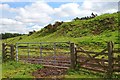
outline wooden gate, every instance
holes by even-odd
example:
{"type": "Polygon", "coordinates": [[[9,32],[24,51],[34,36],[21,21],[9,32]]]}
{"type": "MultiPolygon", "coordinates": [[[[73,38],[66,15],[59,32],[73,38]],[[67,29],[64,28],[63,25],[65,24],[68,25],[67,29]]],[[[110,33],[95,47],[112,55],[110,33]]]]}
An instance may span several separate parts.
{"type": "Polygon", "coordinates": [[[80,48],[76,50],[77,54],[76,56],[77,58],[77,64],[81,65],[80,66],[80,68],[82,68],[90,70],[99,72],[106,73],[107,77],[110,77],[108,78],[112,77],[113,72],[120,72],[120,54],[116,54],[116,53],[120,53],[120,52],[119,50],[115,50],[113,44],[113,42],[108,42],[107,47],[103,50],[101,52],[97,52],[87,51],[83,49],[80,47],[78,47],[80,48]]]}
{"type": "Polygon", "coordinates": [[[16,54],[17,54],[16,58],[17,62],[18,60],[22,60],[22,61],[31,63],[42,64],[45,66],[49,66],[60,67],[68,68],[72,65],[70,64],[71,62],[71,57],[69,56],[71,56],[70,52],[71,54],[70,42],[42,42],[38,43],[16,43],[16,54]]]}

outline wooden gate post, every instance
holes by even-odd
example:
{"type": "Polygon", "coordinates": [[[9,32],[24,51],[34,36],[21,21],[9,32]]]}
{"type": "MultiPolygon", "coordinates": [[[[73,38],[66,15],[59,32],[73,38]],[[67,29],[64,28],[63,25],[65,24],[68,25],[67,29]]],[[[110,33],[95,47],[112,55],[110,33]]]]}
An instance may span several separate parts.
{"type": "Polygon", "coordinates": [[[108,65],[107,76],[108,78],[112,78],[113,70],[113,42],[112,41],[107,43],[109,44],[107,45],[108,47],[108,65]]]}
{"type": "Polygon", "coordinates": [[[5,54],[5,45],[6,47],[5,43],[2,43],[2,59],[4,62],[5,54]]]}
{"type": "Polygon", "coordinates": [[[76,67],[76,62],[77,58],[76,60],[76,54],[75,56],[76,52],[75,45],[74,43],[70,43],[70,47],[71,57],[71,69],[75,69],[76,67]]]}
{"type": "Polygon", "coordinates": [[[15,45],[11,44],[10,49],[11,49],[10,53],[11,55],[11,59],[14,60],[14,46],[15,45]]]}
{"type": "Polygon", "coordinates": [[[18,63],[18,43],[16,43],[16,60],[18,63]]]}

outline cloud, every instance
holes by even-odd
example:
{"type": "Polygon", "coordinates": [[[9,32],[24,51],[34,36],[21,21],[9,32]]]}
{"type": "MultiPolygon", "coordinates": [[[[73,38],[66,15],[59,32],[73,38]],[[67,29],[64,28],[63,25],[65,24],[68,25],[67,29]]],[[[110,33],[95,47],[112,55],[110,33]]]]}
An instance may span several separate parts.
{"type": "Polygon", "coordinates": [[[13,25],[12,24],[14,25],[15,24],[21,24],[23,23],[15,20],[14,20],[6,18],[1,18],[0,20],[0,24],[6,25],[7,24],[13,25]]]}
{"type": "Polygon", "coordinates": [[[27,32],[27,28],[26,25],[25,25],[21,22],[11,19],[6,18],[2,18],[1,20],[0,18],[0,32],[2,33],[9,32],[16,33],[17,32],[22,33],[26,33],[27,32]]]}
{"type": "Polygon", "coordinates": [[[33,4],[29,6],[25,6],[24,8],[19,8],[17,11],[17,12],[19,16],[16,16],[16,19],[22,21],[20,22],[28,23],[32,23],[43,24],[41,25],[47,24],[47,23],[52,21],[52,19],[50,15],[54,12],[52,8],[53,7],[51,7],[47,4],[43,2],[37,2],[33,3],[33,4]]]}
{"type": "Polygon", "coordinates": [[[117,2],[100,2],[103,0],[99,0],[99,2],[97,2],[94,0],[88,1],[90,0],[84,0],[82,4],[76,3],[65,3],[61,5],[60,6],[55,8],[51,6],[44,2],[33,2],[32,4],[17,8],[13,8],[7,4],[0,4],[0,10],[0,15],[3,15],[0,18],[0,32],[15,32],[24,33],[28,33],[29,30],[39,30],[45,26],[43,25],[46,25],[50,23],[53,23],[58,20],[61,21],[69,21],[74,18],[78,16],[78,17],[82,17],[91,15],[92,11],[94,13],[100,14],[107,13],[112,13],[117,11],[118,10],[117,6],[118,8],[117,2]]]}
{"type": "Polygon", "coordinates": [[[53,12],[52,6],[51,8],[47,3],[41,2],[35,2],[30,5],[24,7],[18,8],[12,8],[7,4],[0,4],[0,8],[2,11],[1,15],[3,15],[0,18],[1,29],[0,32],[13,32],[26,33],[30,30],[34,29],[35,30],[43,28],[44,26],[43,25],[50,23],[52,20],[51,16],[49,15],[53,14],[54,10],[53,12]],[[12,12],[12,14],[8,14],[10,13],[12,12]],[[43,27],[41,27],[42,25],[43,27]]]}
{"type": "Polygon", "coordinates": [[[14,18],[15,15],[16,17],[16,12],[14,12],[18,9],[12,8],[7,4],[0,4],[0,18],[14,18]]]}
{"type": "Polygon", "coordinates": [[[106,13],[107,12],[111,13],[119,11],[118,10],[118,3],[116,2],[102,2],[102,0],[98,0],[97,2],[94,0],[88,1],[90,0],[85,0],[82,5],[82,9],[85,10],[89,10],[94,11],[100,14],[106,13]]]}
{"type": "Polygon", "coordinates": [[[36,24],[37,25],[35,25],[30,28],[32,32],[34,30],[38,31],[44,26],[40,26],[36,24]]]}
{"type": "Polygon", "coordinates": [[[58,17],[66,17],[75,16],[79,14],[80,12],[79,7],[81,6],[79,4],[75,3],[67,3],[69,4],[64,4],[59,7],[60,8],[55,8],[54,11],[55,11],[55,15],[58,17]]]}

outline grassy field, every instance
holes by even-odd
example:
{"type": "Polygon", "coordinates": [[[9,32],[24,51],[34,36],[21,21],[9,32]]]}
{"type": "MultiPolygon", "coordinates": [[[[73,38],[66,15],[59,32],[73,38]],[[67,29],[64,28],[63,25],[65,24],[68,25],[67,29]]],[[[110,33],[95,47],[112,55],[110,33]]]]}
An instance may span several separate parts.
{"type": "Polygon", "coordinates": [[[32,76],[32,72],[38,69],[43,68],[42,65],[38,65],[26,63],[26,64],[22,62],[10,61],[3,63],[2,66],[2,78],[34,78],[34,76],[32,76]]]}
{"type": "MultiPolygon", "coordinates": [[[[28,64],[27,62],[26,64],[21,62],[9,61],[8,62],[1,64],[3,65],[2,72],[2,78],[21,78],[26,79],[30,78],[29,79],[35,78],[36,77],[32,76],[32,72],[37,70],[38,69],[43,68],[42,65],[28,64]]],[[[73,70],[69,69],[65,75],[59,76],[57,77],[60,77],[66,80],[66,79],[73,78],[77,79],[88,78],[94,79],[94,78],[98,79],[96,78],[105,78],[105,74],[98,73],[91,71],[83,69],[75,70],[73,70]]],[[[114,78],[120,78],[120,76],[118,75],[114,75],[114,78]]]]}
{"type": "MultiPolygon", "coordinates": [[[[32,72],[38,69],[43,68],[42,65],[28,64],[27,62],[26,64],[21,62],[9,61],[2,64],[3,65],[2,72],[2,78],[34,78],[36,77],[32,76],[32,72]]],[[[62,77],[67,79],[68,78],[102,78],[104,77],[98,74],[96,74],[96,75],[91,73],[91,72],[84,70],[77,70],[79,71],[72,70],[68,70],[66,74],[67,75],[62,76],[62,77]]]]}
{"type": "MultiPolygon", "coordinates": [[[[30,35],[27,34],[25,35],[12,38],[10,38],[3,40],[2,41],[9,44],[15,44],[18,42],[69,42],[67,41],[74,42],[78,46],[82,47],[86,50],[94,51],[98,51],[98,52],[107,47],[107,42],[112,41],[116,44],[114,47],[115,48],[116,48],[120,47],[119,37],[118,33],[119,35],[118,26],[119,28],[118,21],[118,14],[120,13],[114,13],[112,14],[104,14],[91,19],[85,20],[75,20],[77,21],[72,20],[71,22],[65,22],[61,25],[60,25],[53,29],[54,28],[44,28],[30,35]]],[[[43,68],[42,67],[41,65],[25,64],[21,62],[15,62],[11,61],[2,64],[3,66],[2,70],[3,72],[2,77],[5,78],[9,77],[14,78],[33,78],[33,76],[31,74],[31,72],[39,68],[43,68]]],[[[81,70],[75,71],[69,70],[67,74],[63,77],[68,78],[103,78],[104,76],[98,74],[93,74],[89,71],[85,71],[81,70]]],[[[120,78],[118,75],[117,78],[120,78]]],[[[37,55],[36,52],[35,54],[37,55]]],[[[116,77],[115,75],[114,77],[116,77]]],[[[22,51],[21,52],[22,54],[22,51]]]]}

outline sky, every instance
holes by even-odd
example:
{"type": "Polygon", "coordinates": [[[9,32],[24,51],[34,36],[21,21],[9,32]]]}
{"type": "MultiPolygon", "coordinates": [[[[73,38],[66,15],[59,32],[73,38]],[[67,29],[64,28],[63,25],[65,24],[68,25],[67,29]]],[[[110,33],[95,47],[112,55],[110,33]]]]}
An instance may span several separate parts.
{"type": "Polygon", "coordinates": [[[108,2],[108,0],[96,0],[98,1],[92,0],[85,0],[75,1],[77,0],[67,1],[65,0],[60,2],[60,1],[41,1],[39,0],[33,1],[13,0],[6,0],[2,1],[0,0],[1,1],[0,6],[0,33],[10,32],[11,33],[27,33],[30,31],[36,30],[37,31],[44,27],[45,26],[51,23],[52,24],[56,22],[57,21],[61,21],[68,22],[75,18],[75,17],[79,17],[90,16],[92,12],[99,15],[107,13],[113,13],[118,11],[118,0],[114,1],[116,0],[112,1],[112,0],[108,2]]]}

